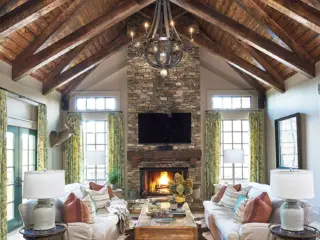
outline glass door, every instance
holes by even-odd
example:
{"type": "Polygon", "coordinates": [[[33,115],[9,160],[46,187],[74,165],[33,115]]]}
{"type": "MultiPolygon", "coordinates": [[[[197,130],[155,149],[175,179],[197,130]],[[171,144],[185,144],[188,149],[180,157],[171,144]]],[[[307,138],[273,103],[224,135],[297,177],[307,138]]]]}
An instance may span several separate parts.
{"type": "Polygon", "coordinates": [[[22,190],[23,176],[25,171],[36,170],[36,131],[22,128],[9,126],[6,134],[7,138],[7,180],[8,178],[7,187],[7,210],[8,232],[10,232],[18,227],[22,224],[18,209],[18,207],[22,202],[22,190]]]}

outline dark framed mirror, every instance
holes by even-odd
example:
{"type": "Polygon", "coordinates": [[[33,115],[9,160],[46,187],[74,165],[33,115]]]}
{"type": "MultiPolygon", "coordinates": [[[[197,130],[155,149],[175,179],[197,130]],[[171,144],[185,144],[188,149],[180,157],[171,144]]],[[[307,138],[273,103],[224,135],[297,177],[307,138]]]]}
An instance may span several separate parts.
{"type": "Polygon", "coordinates": [[[275,120],[275,126],[276,148],[276,168],[283,168],[302,169],[302,164],[301,129],[301,113],[297,113],[292,115],[288,116],[275,120]]]}

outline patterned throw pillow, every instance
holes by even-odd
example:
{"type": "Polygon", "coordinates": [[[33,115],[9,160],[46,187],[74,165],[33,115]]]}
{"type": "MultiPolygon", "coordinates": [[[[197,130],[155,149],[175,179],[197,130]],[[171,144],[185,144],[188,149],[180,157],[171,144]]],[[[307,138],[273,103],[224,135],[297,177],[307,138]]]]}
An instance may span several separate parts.
{"type": "Polygon", "coordinates": [[[67,223],[81,222],[85,223],[89,223],[89,210],[87,205],[77,197],[76,197],[74,193],[70,193],[70,194],[64,203],[64,222],[67,223]]]}
{"type": "Polygon", "coordinates": [[[234,208],[234,213],[233,220],[234,218],[235,222],[240,223],[242,222],[242,218],[244,213],[245,206],[247,202],[248,199],[243,195],[241,195],[237,200],[237,201],[234,208]]]}
{"type": "Polygon", "coordinates": [[[92,190],[88,189],[86,189],[87,195],[88,193],[94,202],[97,210],[98,209],[104,208],[108,200],[110,199],[106,188],[102,188],[101,190],[97,191],[92,190]]]}
{"type": "MultiPolygon", "coordinates": [[[[224,185],[219,184],[215,185],[215,194],[216,195],[212,196],[211,201],[215,202],[219,202],[222,198],[226,190],[228,185],[224,185]]],[[[234,185],[233,187],[236,191],[240,191],[241,189],[241,184],[236,184],[238,185],[234,185]]]]}
{"type": "Polygon", "coordinates": [[[266,203],[262,200],[260,198],[256,197],[248,201],[246,205],[245,206],[244,213],[242,219],[242,224],[254,222],[264,223],[268,223],[270,217],[272,212],[272,207],[271,207],[266,203]]]}
{"type": "Polygon", "coordinates": [[[94,203],[90,196],[91,195],[87,195],[82,201],[88,206],[89,216],[89,223],[91,224],[95,221],[96,215],[96,208],[94,203]]]}
{"type": "MultiPolygon", "coordinates": [[[[104,185],[100,185],[93,182],[90,182],[89,184],[89,188],[92,190],[98,191],[104,188],[105,187],[104,185]]],[[[112,198],[114,197],[114,194],[110,185],[108,185],[107,188],[109,197],[112,198]]]]}
{"type": "Polygon", "coordinates": [[[232,186],[228,186],[225,191],[225,192],[223,196],[219,202],[218,205],[220,205],[224,206],[228,208],[233,208],[236,202],[240,195],[242,195],[242,192],[237,192],[232,186]]]}

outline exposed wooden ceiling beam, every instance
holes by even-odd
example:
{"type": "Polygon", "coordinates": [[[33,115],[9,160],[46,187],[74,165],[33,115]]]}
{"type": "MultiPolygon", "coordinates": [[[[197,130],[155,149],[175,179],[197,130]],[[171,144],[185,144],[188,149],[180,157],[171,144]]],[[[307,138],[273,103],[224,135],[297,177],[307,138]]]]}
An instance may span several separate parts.
{"type": "Polygon", "coordinates": [[[311,78],[315,76],[315,64],[310,64],[305,61],[301,59],[296,55],[288,50],[281,47],[275,43],[270,40],[265,38],[256,32],[245,26],[226,16],[215,10],[200,2],[194,2],[182,0],[170,0],[174,3],[194,14],[206,21],[215,25],[223,30],[227,32],[246,43],[270,56],[275,59],[281,62],[287,66],[311,78]]]}
{"type": "Polygon", "coordinates": [[[92,38],[107,29],[124,20],[133,14],[139,11],[146,6],[154,2],[156,0],[141,0],[139,5],[135,0],[127,0],[122,2],[110,12],[107,13],[91,22],[65,37],[32,56],[29,57],[27,61],[25,61],[23,65],[13,65],[12,72],[12,79],[21,79],[24,75],[29,73],[45,65],[51,61],[55,59],[76,47],[82,43],[92,38]]]}
{"type": "MultiPolygon", "coordinates": [[[[221,57],[230,64],[244,72],[248,74],[259,81],[273,88],[282,93],[285,91],[284,84],[279,83],[273,79],[273,77],[268,73],[255,66],[243,59],[239,57],[232,52],[226,49],[215,42],[208,38],[206,34],[202,32],[198,32],[200,33],[193,36],[194,44],[205,49],[210,52],[221,57]]],[[[185,27],[181,27],[177,25],[176,27],[179,32],[184,38],[189,39],[189,36],[185,35],[186,30],[185,27]]]]}
{"type": "Polygon", "coordinates": [[[113,55],[129,44],[131,40],[126,34],[122,34],[121,36],[116,39],[106,47],[102,49],[97,53],[81,62],[73,67],[63,72],[57,76],[49,82],[45,82],[43,86],[43,94],[46,95],[52,91],[71,81],[80,75],[86,72],[102,62],[104,59],[113,55]]]}
{"type": "Polygon", "coordinates": [[[64,98],[78,87],[86,78],[88,76],[101,64],[99,64],[97,65],[86,72],[85,72],[73,79],[70,83],[65,86],[65,89],[61,92],[63,98],[64,98]]]}
{"type": "Polygon", "coordinates": [[[28,57],[34,54],[50,36],[54,33],[59,29],[60,29],[63,24],[68,21],[69,18],[76,12],[78,8],[85,3],[85,0],[74,0],[69,7],[62,12],[41,34],[28,46],[17,56],[13,63],[13,65],[18,65],[28,57]]]}
{"type": "Polygon", "coordinates": [[[320,1],[318,0],[309,0],[309,1],[313,6],[314,7],[318,10],[320,10],[320,1]]]}
{"type": "Polygon", "coordinates": [[[29,0],[11,11],[0,17],[0,38],[6,37],[20,28],[21,28],[56,8],[65,3],[65,0],[29,0]]]}
{"type": "Polygon", "coordinates": [[[2,10],[6,7],[4,6],[10,2],[10,0],[9,0],[0,0],[0,13],[4,11],[2,10]]]}
{"type": "Polygon", "coordinates": [[[320,33],[320,11],[299,0],[260,0],[260,1],[277,10],[287,16],[295,20],[305,26],[309,28],[318,33],[320,33]]]}
{"type": "Polygon", "coordinates": [[[254,78],[247,74],[230,64],[229,64],[231,68],[237,72],[240,77],[244,80],[253,88],[257,91],[259,95],[264,95],[266,91],[262,84],[255,80],[254,78]]]}
{"type": "Polygon", "coordinates": [[[300,56],[300,58],[305,60],[311,63],[314,63],[314,61],[306,50],[301,46],[275,21],[261,8],[252,0],[236,0],[239,6],[255,19],[255,20],[267,29],[269,29],[281,40],[294,52],[298,55],[300,56]]]}

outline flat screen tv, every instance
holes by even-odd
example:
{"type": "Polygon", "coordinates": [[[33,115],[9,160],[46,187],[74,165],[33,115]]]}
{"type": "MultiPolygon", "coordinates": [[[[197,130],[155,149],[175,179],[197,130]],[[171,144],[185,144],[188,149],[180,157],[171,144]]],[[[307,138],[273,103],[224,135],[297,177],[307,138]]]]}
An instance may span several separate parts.
{"type": "Polygon", "coordinates": [[[138,116],[138,125],[139,143],[142,144],[171,144],[169,143],[184,144],[191,143],[191,113],[173,113],[169,114],[159,113],[140,113],[138,116]]]}

